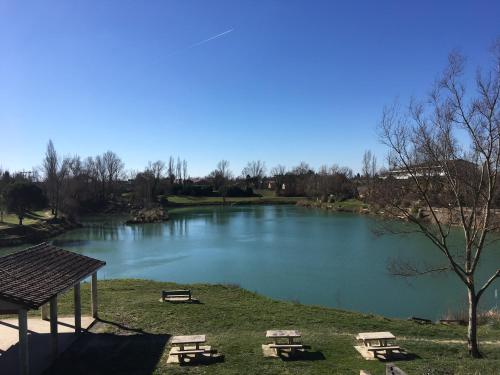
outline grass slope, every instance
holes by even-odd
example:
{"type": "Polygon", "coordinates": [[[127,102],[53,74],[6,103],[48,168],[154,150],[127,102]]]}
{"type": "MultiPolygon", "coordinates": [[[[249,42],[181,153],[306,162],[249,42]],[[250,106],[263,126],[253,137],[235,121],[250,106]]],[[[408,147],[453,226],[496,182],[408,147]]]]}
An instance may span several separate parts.
{"type": "MultiPolygon", "coordinates": [[[[261,197],[230,197],[226,198],[226,204],[237,204],[241,205],[246,204],[294,204],[305,198],[295,197],[267,196],[263,196],[261,197]]],[[[205,197],[183,196],[169,195],[168,198],[169,204],[177,206],[189,206],[212,205],[224,204],[222,197],[205,197]]]]}
{"type": "MultiPolygon", "coordinates": [[[[50,219],[52,216],[49,210],[41,210],[39,211],[32,211],[27,213],[23,221],[23,225],[29,225],[36,224],[45,219],[50,219]]],[[[18,215],[11,213],[7,214],[4,214],[3,218],[3,222],[0,222],[0,229],[5,228],[3,227],[17,226],[19,222],[18,215]]]]}
{"type": "MultiPolygon", "coordinates": [[[[409,374],[497,374],[500,367],[500,346],[496,344],[483,344],[482,349],[487,358],[480,360],[470,360],[466,354],[465,328],[433,325],[423,326],[412,322],[327,308],[273,300],[233,286],[196,284],[189,286],[141,280],[114,280],[99,282],[100,317],[109,323],[95,325],[94,334],[86,335],[61,357],[48,374],[107,374],[112,373],[131,374],[359,374],[360,369],[370,370],[373,375],[385,373],[385,364],[377,361],[366,361],[353,349],[355,333],[366,331],[388,330],[400,337],[399,344],[416,356],[414,360],[397,362],[399,366],[409,374]],[[207,333],[208,343],[226,356],[223,363],[192,367],[166,364],[169,347],[167,341],[171,335],[207,333]],[[311,352],[318,352],[311,358],[318,360],[286,361],[262,357],[261,344],[265,343],[265,331],[272,328],[297,329],[302,332],[304,344],[311,345],[311,352]],[[159,302],[160,290],[180,287],[191,288],[194,296],[201,300],[202,304],[172,304],[159,302]]],[[[500,336],[500,324],[480,327],[480,339],[485,340],[498,340],[500,336]]],[[[70,314],[72,310],[72,292],[60,298],[60,314],[70,314]]],[[[85,284],[82,290],[84,312],[89,310],[89,286],[85,284]]]]}

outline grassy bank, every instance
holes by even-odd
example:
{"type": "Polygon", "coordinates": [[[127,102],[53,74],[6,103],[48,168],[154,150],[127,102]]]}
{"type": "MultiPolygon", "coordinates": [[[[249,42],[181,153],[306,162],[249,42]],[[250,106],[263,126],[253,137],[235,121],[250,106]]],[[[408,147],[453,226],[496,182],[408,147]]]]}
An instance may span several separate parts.
{"type": "MultiPolygon", "coordinates": [[[[225,204],[236,205],[268,204],[296,204],[298,201],[306,199],[302,197],[284,197],[272,195],[264,195],[260,197],[226,197],[225,204]]],[[[221,205],[225,203],[222,197],[205,197],[183,196],[170,195],[167,197],[170,206],[179,207],[213,205],[221,205]]]]}
{"type": "MultiPolygon", "coordinates": [[[[360,369],[370,370],[373,375],[384,374],[385,364],[377,361],[366,361],[353,349],[355,333],[366,331],[389,330],[400,338],[399,343],[413,355],[411,360],[397,362],[399,366],[409,374],[497,374],[500,367],[500,345],[492,343],[481,345],[486,358],[481,360],[468,359],[464,340],[466,328],[435,325],[423,326],[412,322],[326,308],[273,300],[233,286],[213,285],[196,285],[188,286],[140,280],[115,280],[99,282],[100,318],[108,323],[99,323],[92,329],[93,333],[86,335],[61,357],[51,370],[50,374],[108,374],[112,373],[129,374],[186,374],[359,374],[360,369]],[[166,364],[169,347],[167,342],[171,335],[207,333],[208,343],[225,355],[225,362],[194,367],[166,364]],[[260,344],[265,343],[265,330],[273,328],[293,328],[301,331],[304,343],[311,346],[312,355],[305,360],[297,361],[263,358],[260,344]],[[158,302],[161,289],[189,287],[202,304],[171,304],[158,302]]],[[[480,340],[498,340],[500,336],[500,323],[480,327],[480,340]]],[[[72,313],[72,292],[61,298],[60,310],[62,314],[72,313]]],[[[89,289],[87,283],[82,290],[84,311],[89,311],[89,289]]]]}
{"type": "Polygon", "coordinates": [[[5,246],[13,246],[28,243],[36,243],[60,234],[68,230],[73,229],[79,226],[77,223],[71,222],[65,219],[55,220],[48,220],[53,217],[48,210],[46,211],[36,211],[27,213],[23,221],[23,225],[18,225],[18,220],[17,215],[12,214],[4,215],[4,220],[0,224],[0,247],[5,246]]]}
{"type": "MultiPolygon", "coordinates": [[[[50,210],[41,210],[39,211],[32,211],[27,213],[23,221],[23,225],[30,225],[39,223],[44,220],[49,219],[52,217],[50,210]]],[[[15,226],[13,225],[18,225],[19,221],[18,216],[14,214],[10,213],[3,215],[3,220],[0,224],[0,230],[5,228],[15,226]]]]}

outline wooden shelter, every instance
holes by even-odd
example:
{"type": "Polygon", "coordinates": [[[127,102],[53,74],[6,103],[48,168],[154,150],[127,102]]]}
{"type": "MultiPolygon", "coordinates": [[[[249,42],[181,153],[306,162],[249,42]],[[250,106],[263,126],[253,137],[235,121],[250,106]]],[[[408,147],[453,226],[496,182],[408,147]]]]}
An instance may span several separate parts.
{"type": "Polygon", "coordinates": [[[58,355],[58,312],[57,303],[58,295],[74,287],[74,301],[75,333],[81,333],[81,314],[80,283],[91,275],[91,296],[92,316],[96,319],[98,315],[97,290],[97,271],[106,264],[105,262],[59,248],[48,243],[43,243],[15,253],[0,257],[0,314],[17,314],[19,322],[19,335],[20,373],[24,375],[29,373],[28,332],[28,311],[41,308],[42,314],[42,319],[50,320],[51,348],[53,360],[58,355]]]}

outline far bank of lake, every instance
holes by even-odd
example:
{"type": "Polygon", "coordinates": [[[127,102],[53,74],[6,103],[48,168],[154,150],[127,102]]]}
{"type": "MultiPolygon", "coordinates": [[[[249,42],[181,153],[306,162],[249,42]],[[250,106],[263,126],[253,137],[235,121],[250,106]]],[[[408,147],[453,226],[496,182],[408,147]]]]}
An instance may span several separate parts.
{"type": "MultiPolygon", "coordinates": [[[[123,225],[124,216],[85,218],[83,228],[73,230],[54,238],[54,243],[65,248],[104,260],[108,263],[101,276],[105,278],[140,278],[183,283],[230,283],[276,298],[402,318],[413,316],[437,319],[450,309],[456,310],[465,306],[465,290],[453,274],[423,277],[416,279],[401,279],[390,275],[386,269],[388,261],[395,258],[412,258],[424,260],[428,263],[443,264],[440,255],[424,237],[418,234],[394,235],[378,235],[382,220],[372,216],[314,210],[295,206],[240,206],[226,207],[213,206],[187,208],[171,210],[169,222],[129,226],[123,225]]],[[[482,279],[500,265],[500,252],[485,252],[479,275],[482,279]]],[[[494,284],[483,297],[482,308],[493,308],[497,303],[494,284]]],[[[393,226],[406,226],[401,222],[393,222],[393,226]]]]}

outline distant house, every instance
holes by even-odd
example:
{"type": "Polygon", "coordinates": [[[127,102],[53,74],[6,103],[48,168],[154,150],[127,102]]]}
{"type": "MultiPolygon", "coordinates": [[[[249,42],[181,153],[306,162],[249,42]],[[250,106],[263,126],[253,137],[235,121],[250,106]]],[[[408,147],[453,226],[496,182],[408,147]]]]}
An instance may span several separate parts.
{"type": "Polygon", "coordinates": [[[381,179],[385,179],[389,177],[399,180],[409,180],[413,175],[417,177],[445,177],[445,163],[447,163],[449,168],[460,173],[476,170],[478,166],[475,164],[466,160],[460,159],[455,160],[450,160],[446,162],[438,163],[423,163],[412,166],[408,169],[404,168],[400,169],[392,169],[380,176],[381,179]]]}

